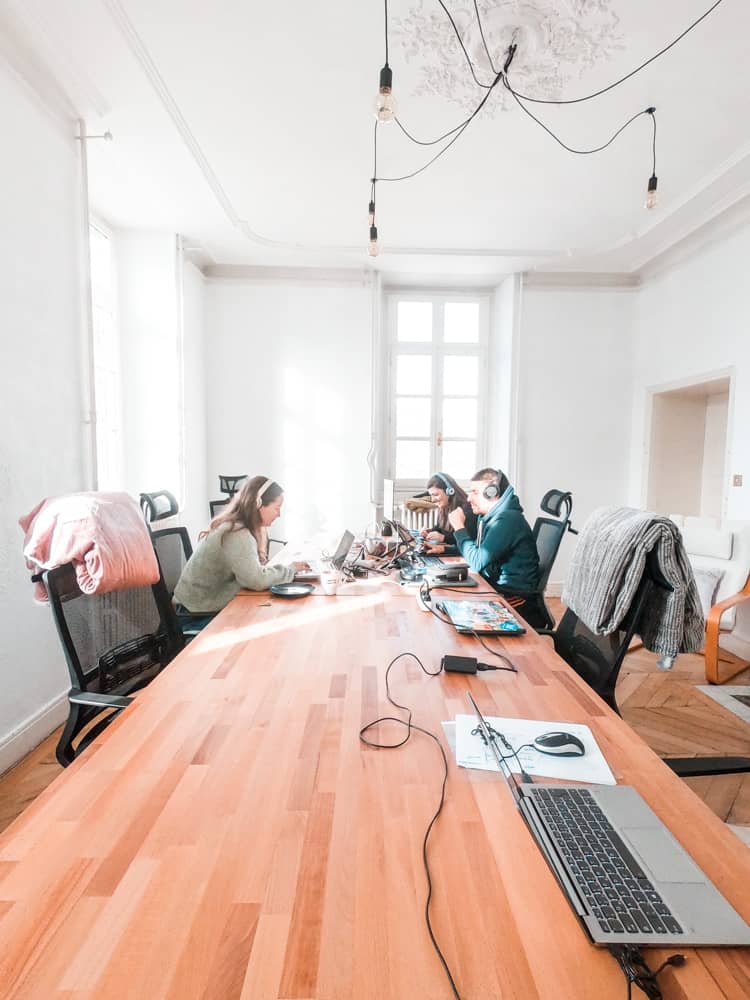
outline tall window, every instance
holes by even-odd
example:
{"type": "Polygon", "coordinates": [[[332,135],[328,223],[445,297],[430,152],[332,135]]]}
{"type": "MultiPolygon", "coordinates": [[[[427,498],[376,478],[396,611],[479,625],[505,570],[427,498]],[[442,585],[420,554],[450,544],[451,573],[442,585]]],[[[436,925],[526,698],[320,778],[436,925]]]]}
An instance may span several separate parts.
{"type": "Polygon", "coordinates": [[[484,451],[484,417],[487,379],[487,347],[488,301],[487,297],[450,294],[410,294],[392,294],[389,301],[390,354],[390,442],[389,469],[399,488],[408,490],[423,484],[434,471],[443,471],[461,480],[471,475],[484,451]]]}
{"type": "Polygon", "coordinates": [[[94,387],[96,419],[97,488],[101,490],[122,488],[122,442],[120,400],[120,354],[115,315],[114,273],[111,242],[107,234],[93,225],[89,227],[90,245],[93,333],[94,387]]]}

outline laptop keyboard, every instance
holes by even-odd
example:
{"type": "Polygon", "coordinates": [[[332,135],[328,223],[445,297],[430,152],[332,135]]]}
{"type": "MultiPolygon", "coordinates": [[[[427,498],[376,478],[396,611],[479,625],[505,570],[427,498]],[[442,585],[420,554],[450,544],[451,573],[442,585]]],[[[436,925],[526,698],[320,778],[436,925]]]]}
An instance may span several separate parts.
{"type": "Polygon", "coordinates": [[[556,845],[580,893],[597,919],[603,931],[612,933],[643,934],[646,941],[650,934],[683,933],[683,929],[588,790],[561,787],[556,789],[538,788],[533,793],[533,799],[551,838],[556,845]]]}

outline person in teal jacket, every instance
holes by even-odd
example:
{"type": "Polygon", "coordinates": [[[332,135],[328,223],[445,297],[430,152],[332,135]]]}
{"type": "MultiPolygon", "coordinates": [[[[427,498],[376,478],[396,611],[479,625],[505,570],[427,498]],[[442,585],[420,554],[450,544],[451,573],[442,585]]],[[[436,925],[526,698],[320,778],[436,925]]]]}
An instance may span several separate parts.
{"type": "Polygon", "coordinates": [[[466,530],[464,513],[460,507],[449,513],[449,520],[455,534],[455,543],[464,559],[474,571],[478,572],[520,612],[533,627],[543,627],[544,621],[536,622],[535,610],[537,602],[533,598],[539,586],[539,563],[536,545],[531,529],[523,514],[523,509],[505,474],[499,469],[494,477],[489,476],[495,470],[480,470],[473,476],[468,496],[472,509],[479,517],[477,537],[474,541],[466,530]]]}

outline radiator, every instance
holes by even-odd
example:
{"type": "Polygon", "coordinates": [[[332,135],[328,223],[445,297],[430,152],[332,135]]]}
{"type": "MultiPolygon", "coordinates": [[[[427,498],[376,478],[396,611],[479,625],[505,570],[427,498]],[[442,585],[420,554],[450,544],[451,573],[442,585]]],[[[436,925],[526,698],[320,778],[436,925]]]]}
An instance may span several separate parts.
{"type": "Polygon", "coordinates": [[[403,505],[398,505],[396,509],[396,515],[398,520],[409,530],[419,530],[430,527],[435,523],[436,515],[434,511],[410,511],[403,505]]]}

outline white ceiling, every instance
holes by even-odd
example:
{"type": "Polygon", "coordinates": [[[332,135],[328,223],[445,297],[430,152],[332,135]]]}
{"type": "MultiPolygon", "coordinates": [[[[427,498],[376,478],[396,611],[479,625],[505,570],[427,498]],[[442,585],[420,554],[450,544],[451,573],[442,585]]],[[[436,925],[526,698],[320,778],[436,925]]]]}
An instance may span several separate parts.
{"type": "MultiPolygon", "coordinates": [[[[94,132],[113,131],[115,142],[89,141],[91,199],[95,212],[115,226],[165,228],[182,233],[214,263],[368,267],[366,214],[372,168],[373,102],[384,57],[382,0],[290,0],[264,5],[243,0],[6,0],[0,8],[0,30],[15,43],[16,64],[23,72],[48,73],[62,86],[72,111],[94,132]]],[[[651,166],[651,122],[644,115],[608,149],[594,156],[569,155],[512,104],[479,116],[440,161],[412,181],[378,185],[378,225],[383,251],[375,266],[392,275],[450,275],[475,280],[520,269],[632,272],[750,193],[750,63],[746,54],[750,10],[744,0],[727,0],[662,59],[602,98],[569,107],[532,106],[570,145],[600,145],[633,113],[652,104],[657,107],[659,207],[650,213],[642,207],[651,166]]],[[[626,73],[666,44],[710,6],[710,0],[480,0],[490,35],[508,44],[507,26],[518,24],[517,87],[538,95],[561,72],[560,96],[589,94],[626,73]]],[[[462,104],[475,99],[465,62],[448,25],[441,36],[438,0],[391,0],[390,60],[401,120],[419,138],[440,134],[463,118],[462,104]]],[[[405,174],[424,163],[435,150],[412,146],[394,124],[379,128],[379,175],[405,174]]],[[[446,0],[481,58],[470,2],[446,0]]]]}

